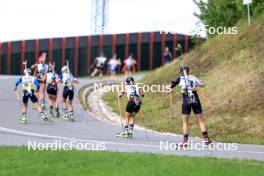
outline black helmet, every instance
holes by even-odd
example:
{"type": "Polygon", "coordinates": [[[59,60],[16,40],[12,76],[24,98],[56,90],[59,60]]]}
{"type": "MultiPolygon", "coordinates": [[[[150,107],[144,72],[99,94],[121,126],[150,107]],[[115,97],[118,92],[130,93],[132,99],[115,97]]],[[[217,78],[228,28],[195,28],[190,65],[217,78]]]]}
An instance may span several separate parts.
{"type": "Polygon", "coordinates": [[[130,76],[128,78],[127,76],[126,83],[132,83],[130,82],[134,83],[134,78],[130,76]]]}
{"type": "Polygon", "coordinates": [[[183,66],[185,67],[181,67],[180,69],[180,73],[184,74],[183,73],[183,70],[186,70],[186,73],[189,73],[189,67],[183,66]]]}

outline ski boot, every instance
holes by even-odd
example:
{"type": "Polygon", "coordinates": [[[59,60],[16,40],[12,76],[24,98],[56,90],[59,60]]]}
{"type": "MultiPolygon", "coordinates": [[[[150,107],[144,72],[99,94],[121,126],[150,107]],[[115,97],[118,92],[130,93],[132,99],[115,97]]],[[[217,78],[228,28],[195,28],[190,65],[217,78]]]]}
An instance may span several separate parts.
{"type": "Polygon", "coordinates": [[[128,131],[125,131],[120,133],[118,132],[116,136],[116,137],[125,138],[129,138],[128,131]]]}
{"type": "Polygon", "coordinates": [[[51,107],[49,114],[50,112],[51,117],[54,118],[55,116],[52,108],[51,107]]]}
{"type": "Polygon", "coordinates": [[[208,138],[210,137],[204,137],[204,141],[203,142],[207,145],[209,145],[213,142],[208,138]]]}
{"type": "Polygon", "coordinates": [[[60,117],[66,120],[70,119],[69,118],[69,116],[68,112],[66,112],[61,116],[60,117]]]}
{"type": "Polygon", "coordinates": [[[44,122],[54,122],[52,120],[47,117],[44,113],[42,113],[40,114],[44,122]]]}
{"type": "Polygon", "coordinates": [[[127,134],[128,136],[128,138],[132,138],[133,136],[133,131],[134,130],[130,129],[127,134]]]}
{"type": "Polygon", "coordinates": [[[73,112],[70,112],[69,115],[69,119],[71,122],[75,122],[74,116],[73,112]]]}
{"type": "Polygon", "coordinates": [[[21,118],[19,118],[18,123],[25,124],[26,124],[26,114],[23,114],[21,118]]]}
{"type": "Polygon", "coordinates": [[[56,111],[55,113],[55,117],[58,118],[60,118],[61,115],[60,115],[59,111],[56,111]]]}
{"type": "Polygon", "coordinates": [[[189,143],[188,140],[185,140],[181,143],[177,144],[177,149],[182,148],[187,149],[189,147],[189,143]]]}

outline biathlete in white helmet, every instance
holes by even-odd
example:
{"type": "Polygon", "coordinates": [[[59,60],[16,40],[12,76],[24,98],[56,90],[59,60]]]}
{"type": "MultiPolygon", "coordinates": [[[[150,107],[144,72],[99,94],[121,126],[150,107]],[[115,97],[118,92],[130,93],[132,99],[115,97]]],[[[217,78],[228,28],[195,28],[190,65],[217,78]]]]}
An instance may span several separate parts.
{"type": "Polygon", "coordinates": [[[55,64],[50,63],[49,66],[49,67],[46,80],[47,82],[47,86],[46,88],[48,96],[48,101],[50,108],[50,115],[53,117],[59,118],[60,116],[58,102],[58,92],[60,80],[58,75],[55,71],[55,64]],[[54,112],[55,109],[55,114],[54,112]]]}
{"type": "Polygon", "coordinates": [[[99,74],[100,79],[102,78],[103,74],[104,66],[107,60],[107,58],[103,56],[105,55],[102,53],[101,52],[100,56],[95,58],[93,65],[94,69],[93,67],[94,70],[92,74],[91,75],[93,78],[98,72],[99,74]]]}
{"type": "Polygon", "coordinates": [[[110,70],[111,76],[112,78],[116,78],[116,74],[118,70],[118,66],[121,65],[120,59],[117,59],[117,55],[115,53],[113,56],[108,62],[109,72],[110,70]]]}
{"type": "Polygon", "coordinates": [[[31,66],[31,69],[35,69],[34,74],[34,75],[37,79],[38,83],[39,81],[41,91],[40,92],[39,96],[40,100],[40,104],[43,109],[45,109],[45,95],[46,81],[46,77],[48,70],[49,66],[46,63],[46,54],[47,53],[43,52],[38,59],[38,63],[31,66]]]}
{"type": "MultiPolygon", "coordinates": [[[[38,92],[40,88],[40,84],[38,82],[34,77],[29,74],[31,74],[31,70],[28,68],[27,67],[24,71],[24,75],[23,77],[18,79],[15,84],[14,91],[16,94],[18,96],[16,91],[19,84],[22,84],[23,96],[22,100],[23,104],[22,109],[22,117],[18,119],[20,120],[17,122],[25,124],[26,122],[27,117],[26,115],[27,113],[28,101],[30,99],[32,102],[36,107],[40,114],[40,115],[44,121],[51,121],[44,113],[42,108],[38,103],[38,99],[36,95],[38,92]]],[[[16,97],[18,98],[20,97],[16,97]]]]}
{"type": "Polygon", "coordinates": [[[179,85],[182,91],[183,97],[182,108],[183,128],[183,143],[180,145],[184,147],[188,146],[188,141],[189,123],[189,119],[191,111],[192,109],[194,113],[199,124],[201,131],[203,135],[204,141],[207,145],[211,143],[211,140],[209,139],[208,132],[207,132],[204,119],[202,115],[202,108],[200,100],[197,92],[197,88],[199,87],[203,87],[205,86],[199,79],[192,75],[189,75],[189,67],[184,67],[180,69],[181,76],[179,77],[175,80],[171,82],[171,88],[173,88],[178,85],[179,85]]]}
{"type": "Polygon", "coordinates": [[[64,118],[66,118],[72,121],[73,122],[75,121],[74,118],[73,97],[74,99],[74,84],[77,83],[77,84],[79,83],[78,79],[73,76],[70,71],[68,66],[63,66],[61,70],[62,74],[60,76],[61,82],[62,80],[63,87],[63,91],[62,95],[63,103],[64,114],[64,118]],[[68,103],[67,105],[67,101],[68,99],[68,103]]]}
{"type": "Polygon", "coordinates": [[[141,106],[142,100],[141,102],[141,97],[144,97],[144,95],[141,89],[136,85],[133,77],[128,77],[126,80],[126,84],[123,91],[118,93],[118,96],[121,97],[125,94],[127,94],[128,101],[127,103],[126,110],[126,114],[124,122],[124,132],[121,134],[117,134],[120,135],[121,137],[125,137],[132,138],[133,130],[134,127],[136,114],[139,112],[141,106]]]}
{"type": "Polygon", "coordinates": [[[131,76],[132,74],[135,70],[135,66],[137,63],[135,59],[134,59],[132,54],[130,54],[128,58],[124,60],[124,64],[125,64],[123,69],[123,73],[124,71],[126,76],[131,76]]]}

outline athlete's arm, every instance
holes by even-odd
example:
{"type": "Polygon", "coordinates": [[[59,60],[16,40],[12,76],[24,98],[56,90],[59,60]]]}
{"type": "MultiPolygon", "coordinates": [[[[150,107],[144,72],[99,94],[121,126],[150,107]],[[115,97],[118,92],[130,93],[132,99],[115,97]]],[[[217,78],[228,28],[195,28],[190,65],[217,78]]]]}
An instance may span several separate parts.
{"type": "Polygon", "coordinates": [[[74,78],[74,83],[80,84],[79,83],[81,82],[76,78],[74,78]]]}
{"type": "Polygon", "coordinates": [[[177,78],[177,79],[171,82],[171,88],[173,88],[179,84],[180,82],[180,77],[177,78]]]}
{"type": "Polygon", "coordinates": [[[197,78],[196,79],[196,85],[200,87],[205,87],[205,85],[202,81],[197,78]]]}
{"type": "Polygon", "coordinates": [[[21,78],[17,80],[15,84],[14,91],[18,90],[17,89],[17,86],[22,83],[22,78],[21,78]]]}
{"type": "Polygon", "coordinates": [[[125,94],[126,88],[127,87],[123,87],[122,91],[120,92],[118,92],[118,96],[121,97],[125,94]]]}
{"type": "Polygon", "coordinates": [[[142,89],[139,89],[140,96],[143,97],[144,97],[144,93],[142,89]]]}

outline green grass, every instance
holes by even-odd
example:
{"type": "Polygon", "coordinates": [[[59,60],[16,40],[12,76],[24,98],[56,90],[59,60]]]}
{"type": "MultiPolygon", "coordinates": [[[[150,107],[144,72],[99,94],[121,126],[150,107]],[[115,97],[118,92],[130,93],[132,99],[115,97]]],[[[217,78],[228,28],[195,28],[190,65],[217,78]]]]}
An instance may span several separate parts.
{"type": "MultiPolygon", "coordinates": [[[[249,28],[246,22],[241,21],[238,25],[238,35],[219,35],[208,41],[185,56],[185,65],[190,66],[190,72],[206,83],[206,87],[198,91],[202,104],[207,125],[211,138],[218,141],[229,142],[264,144],[264,88],[263,90],[264,82],[264,34],[264,15],[254,21],[253,25],[249,28]]],[[[147,93],[143,101],[143,106],[145,117],[145,126],[152,129],[163,132],[170,132],[182,134],[181,105],[182,98],[179,89],[174,89],[173,96],[174,119],[171,121],[171,113],[169,97],[169,93],[147,93]]],[[[170,64],[155,70],[146,75],[142,81],[144,84],[151,85],[155,84],[164,85],[170,84],[171,80],[175,80],[178,75],[180,64],[179,60],[175,60],[170,64]]],[[[116,94],[110,93],[102,97],[116,112],[117,108],[116,94]]],[[[201,137],[201,132],[194,118],[191,118],[190,125],[190,136],[196,136],[201,137]]],[[[138,118],[137,123],[142,125],[142,119],[138,118]]],[[[125,103],[125,99],[122,103],[124,109],[125,103]]]]}
{"type": "Polygon", "coordinates": [[[0,147],[0,176],[10,176],[14,175],[29,176],[29,175],[40,176],[52,175],[57,176],[68,176],[72,175],[76,176],[89,175],[103,176],[108,175],[119,176],[137,176],[162,175],[171,176],[179,175],[183,176],[187,175],[200,176],[222,175],[229,176],[245,176],[252,175],[257,176],[263,175],[264,171],[264,166],[263,162],[239,160],[229,160],[210,158],[187,157],[171,156],[165,156],[152,154],[132,153],[99,152],[91,151],[28,151],[27,148],[7,147],[0,147]]]}

